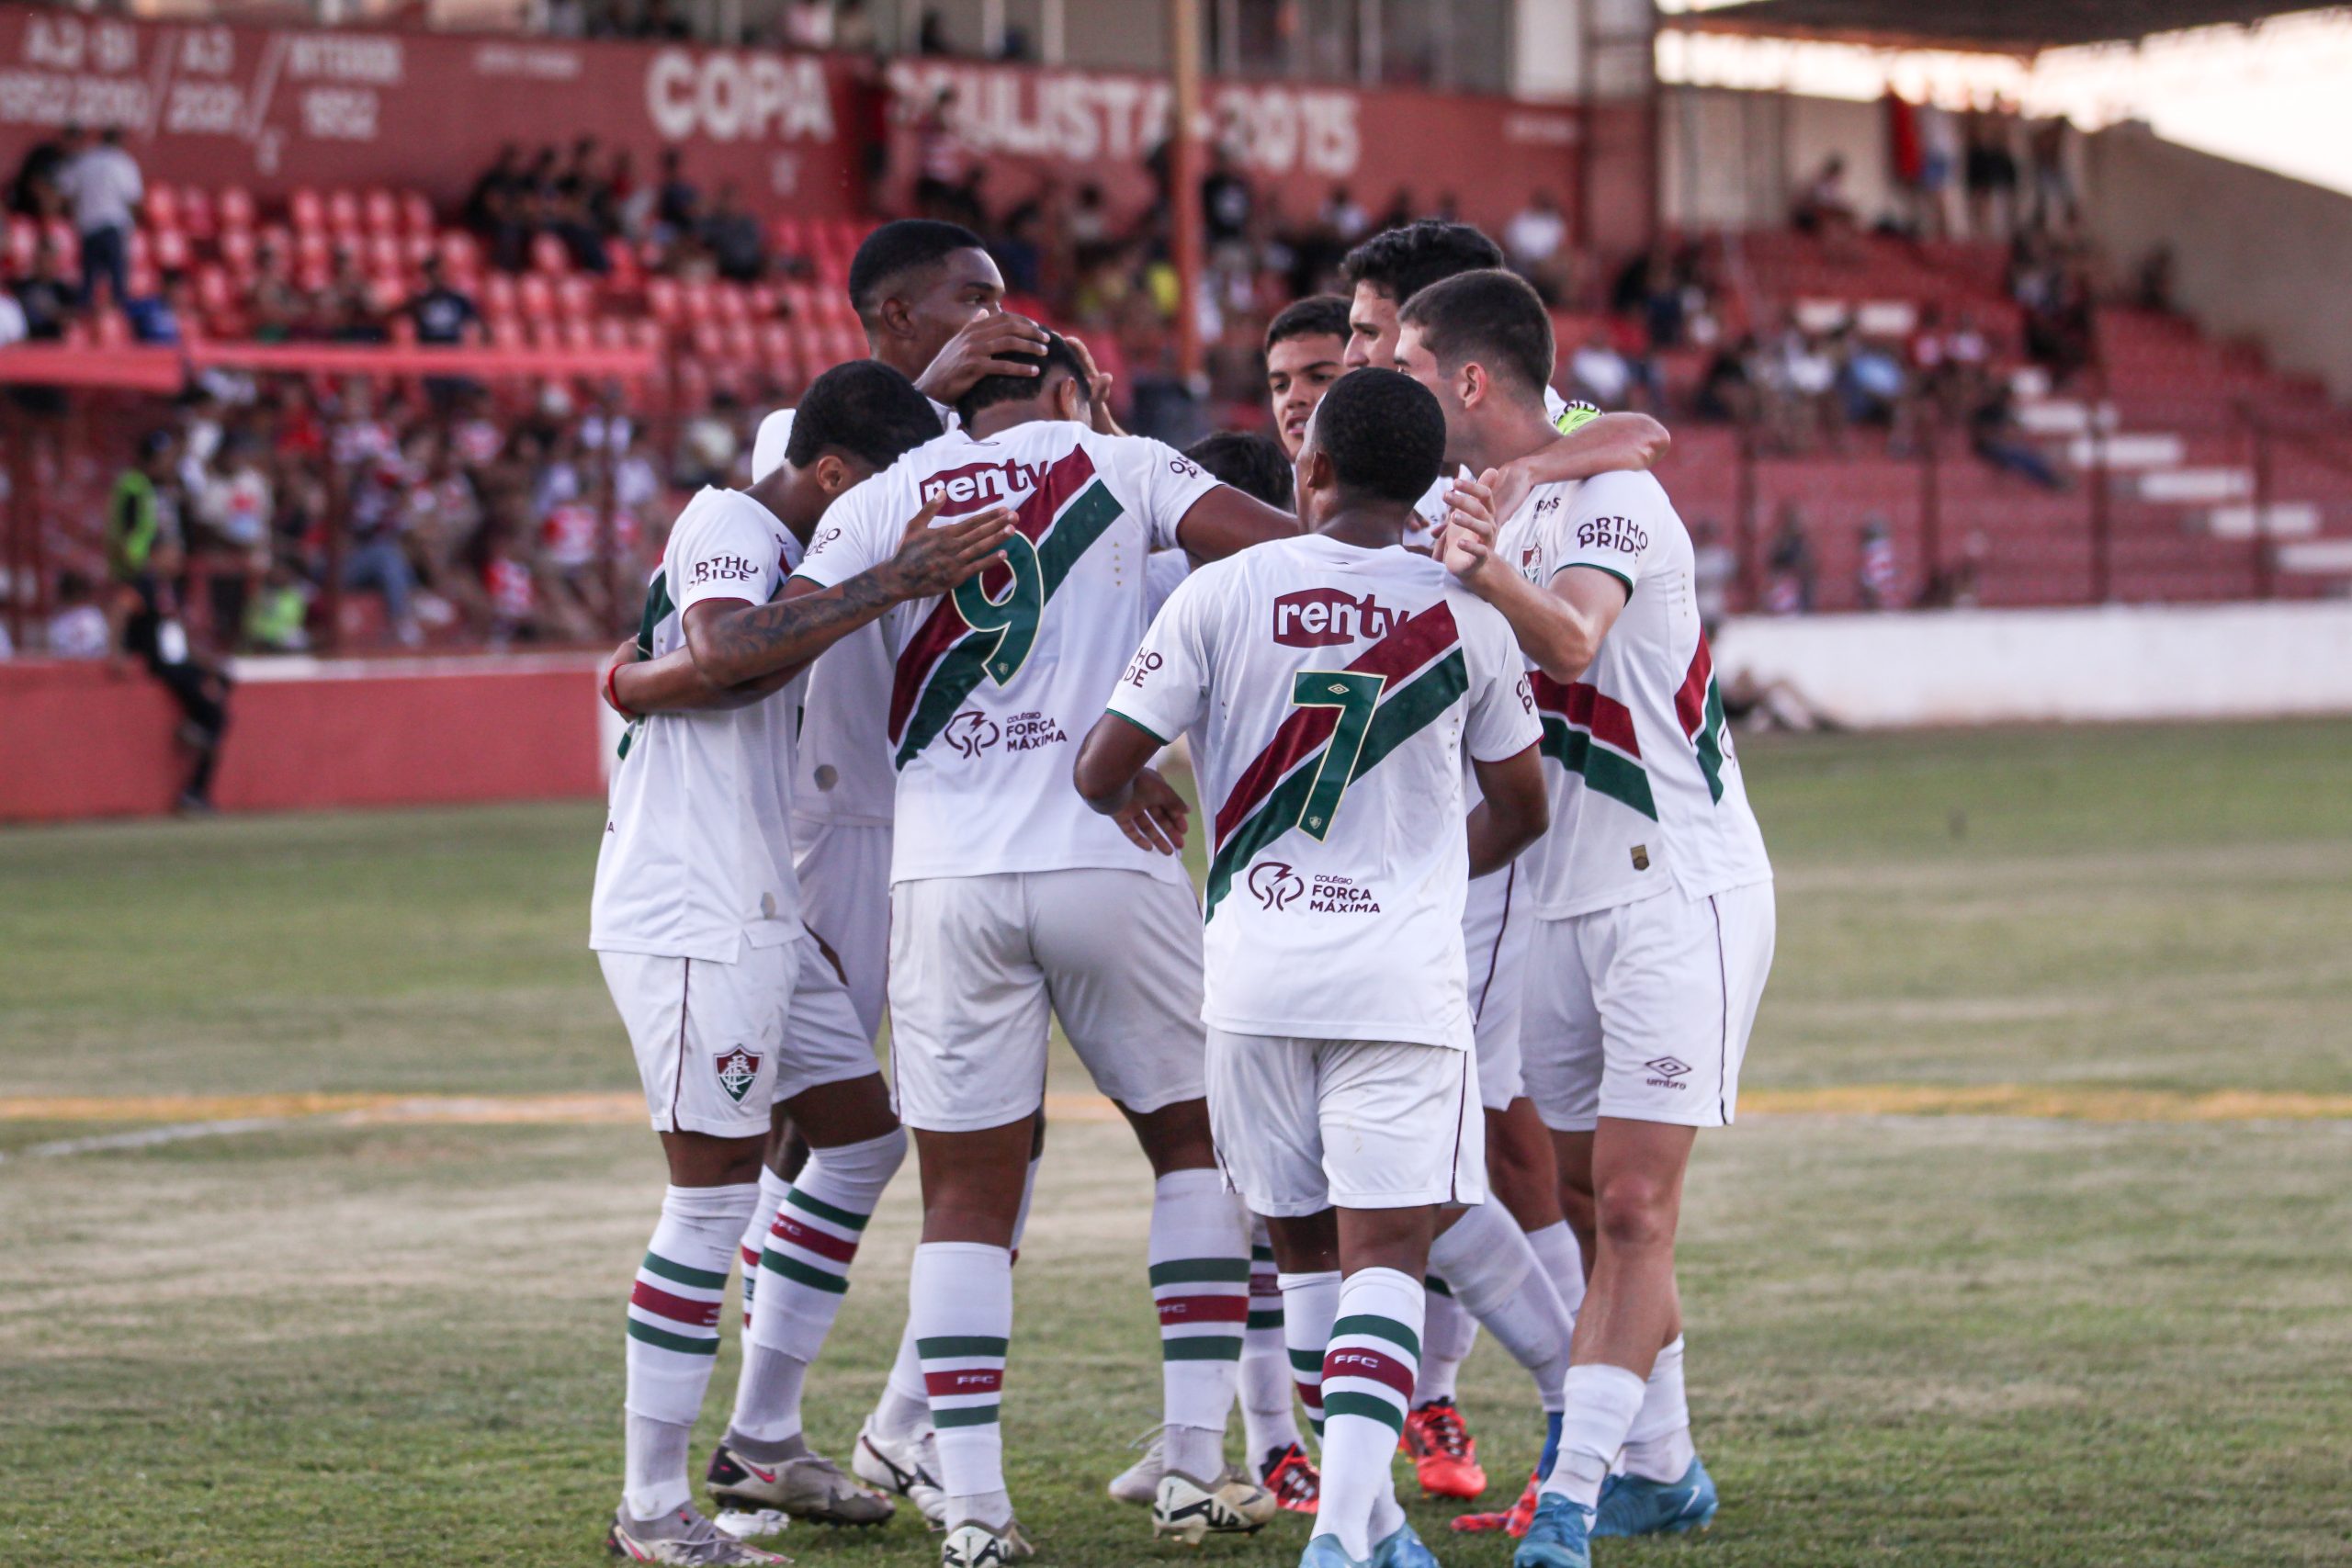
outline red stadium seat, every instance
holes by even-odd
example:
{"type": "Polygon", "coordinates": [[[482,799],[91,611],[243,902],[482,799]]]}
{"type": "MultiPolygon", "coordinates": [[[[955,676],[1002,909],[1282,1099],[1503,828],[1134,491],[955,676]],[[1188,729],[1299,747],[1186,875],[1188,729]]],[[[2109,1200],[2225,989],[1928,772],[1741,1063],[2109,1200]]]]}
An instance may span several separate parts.
{"type": "Polygon", "coordinates": [[[160,290],[160,279],[157,268],[150,262],[133,262],[129,271],[128,283],[130,296],[135,299],[153,298],[160,290]]]}
{"type": "Polygon", "coordinates": [[[125,346],[130,344],[131,336],[128,321],[120,310],[109,305],[96,311],[92,319],[93,337],[96,346],[109,348],[125,346]]]}
{"type": "Polygon", "coordinates": [[[520,314],[517,286],[514,277],[508,274],[493,272],[483,278],[481,308],[487,316],[514,317],[520,314]]]}
{"type": "Polygon", "coordinates": [[[530,347],[542,350],[558,350],[564,346],[561,324],[550,320],[526,321],[525,330],[530,347]]]}
{"type": "Polygon", "coordinates": [[[256,270],[257,259],[255,240],[249,231],[227,231],[219,235],[218,249],[223,267],[242,279],[248,277],[256,270]]]}
{"type": "Polygon", "coordinates": [[[298,267],[308,269],[331,267],[334,248],[333,242],[323,230],[298,228],[294,232],[293,259],[298,267]]]}
{"type": "Polygon", "coordinates": [[[388,327],[390,342],[397,346],[413,346],[417,341],[415,323],[413,317],[404,312],[390,317],[388,327]]]}
{"type": "Polygon", "coordinates": [[[775,250],[787,255],[801,256],[806,254],[806,242],[800,220],[788,216],[779,216],[770,225],[770,241],[775,250]]]}
{"type": "Polygon", "coordinates": [[[288,209],[289,220],[297,231],[323,232],[327,227],[324,204],[316,191],[308,187],[299,187],[288,193],[288,209]]]}
{"type": "Polygon", "coordinates": [[[571,271],[571,255],[568,248],[561,240],[552,233],[541,232],[534,235],[530,247],[530,265],[533,271],[548,276],[560,276],[571,271]]]}
{"type": "Polygon", "coordinates": [[[756,330],[759,356],[764,367],[779,375],[797,379],[801,359],[797,341],[790,325],[784,321],[772,320],[759,323],[756,330]]]}
{"type": "Polygon", "coordinates": [[[681,282],[680,296],[684,316],[689,321],[698,325],[712,320],[717,316],[713,283],[702,278],[690,278],[681,282]]]}
{"type": "Polygon", "coordinates": [[[404,266],[413,270],[421,270],[426,261],[436,255],[436,240],[430,234],[411,233],[394,240],[404,266]]]}
{"type": "Polygon", "coordinates": [[[327,288],[332,280],[332,268],[326,261],[298,260],[294,269],[296,286],[304,292],[316,293],[327,288]]]}
{"type": "Polygon", "coordinates": [[[595,348],[597,342],[595,324],[586,320],[573,319],[560,322],[563,344],[570,348],[583,351],[595,348]]]}
{"type": "Polygon", "coordinates": [[[593,322],[595,341],[599,347],[616,350],[628,348],[632,343],[632,328],[636,323],[619,317],[605,316],[593,322]]]}
{"type": "Polygon", "coordinates": [[[521,321],[512,314],[492,312],[487,315],[489,341],[492,346],[504,350],[517,350],[528,345],[521,321]]]}
{"type": "Polygon", "coordinates": [[[726,344],[723,330],[718,322],[707,320],[695,323],[692,331],[691,341],[695,358],[715,365],[724,357],[726,344]]]}
{"type": "Polygon", "coordinates": [[[370,234],[364,243],[363,261],[370,271],[398,275],[404,271],[406,261],[401,243],[396,236],[387,231],[370,234]]]}
{"type": "Polygon", "coordinates": [[[607,242],[605,250],[607,265],[606,283],[611,287],[625,292],[633,292],[640,287],[644,276],[635,251],[627,241],[616,238],[607,242]]]}
{"type": "Polygon", "coordinates": [[[549,279],[540,273],[524,274],[515,283],[519,310],[526,320],[535,323],[553,320],[557,313],[555,291],[549,279]]]}
{"type": "Polygon", "coordinates": [[[357,237],[362,229],[359,197],[349,188],[337,187],[328,192],[325,197],[326,228],[340,239],[357,237]]]}
{"type": "Polygon", "coordinates": [[[191,247],[187,236],[177,228],[160,228],[153,231],[152,245],[153,258],[158,267],[174,270],[185,270],[190,263],[191,247]]]}
{"type": "Polygon", "coordinates": [[[176,229],[182,225],[177,193],[172,186],[157,183],[148,187],[144,198],[143,221],[152,227],[176,229]]]}
{"type": "Polygon", "coordinates": [[[211,239],[220,231],[212,192],[203,186],[191,184],[180,187],[178,203],[181,225],[193,241],[203,242],[211,239]]]}
{"type": "Polygon", "coordinates": [[[626,322],[629,340],[635,345],[658,353],[666,353],[669,347],[669,331],[663,323],[649,318],[639,318],[626,322]]]}
{"type": "Polygon", "coordinates": [[[721,283],[714,286],[711,295],[716,319],[729,325],[748,321],[752,314],[746,291],[740,286],[729,283],[721,283]]]}
{"type": "Polygon", "coordinates": [[[369,187],[361,197],[361,210],[365,228],[369,234],[389,237],[397,234],[401,227],[399,205],[392,192],[383,187],[369,187]]]}
{"type": "Polygon", "coordinates": [[[653,320],[666,326],[677,322],[683,316],[682,291],[676,279],[662,276],[654,276],[647,279],[645,291],[648,310],[653,320]]]}
{"type": "Polygon", "coordinates": [[[400,193],[399,199],[403,226],[410,235],[419,237],[432,237],[438,228],[437,219],[430,200],[419,191],[408,190],[400,193]]]}
{"type": "Polygon", "coordinates": [[[748,366],[756,362],[760,355],[759,344],[753,329],[748,321],[740,321],[723,323],[722,329],[727,358],[731,362],[748,366]]]}
{"type": "Polygon", "coordinates": [[[233,310],[237,301],[236,285],[226,266],[215,265],[200,265],[194,274],[196,297],[199,304],[207,312],[217,316],[233,310]]]}
{"type": "Polygon", "coordinates": [[[462,231],[451,230],[440,233],[435,243],[444,264],[454,278],[460,275],[469,277],[479,275],[481,266],[480,246],[474,236],[462,231]]]}
{"type": "Polygon", "coordinates": [[[215,205],[219,226],[222,231],[234,230],[252,231],[257,225],[256,205],[251,193],[242,186],[227,186],[219,191],[215,205]]]}
{"type": "Polygon", "coordinates": [[[150,234],[146,230],[134,228],[130,236],[128,254],[128,264],[132,269],[152,268],[153,265],[153,244],[150,234]]]}
{"type": "Polygon", "coordinates": [[[6,220],[6,266],[11,276],[21,276],[29,272],[33,265],[40,242],[40,228],[38,223],[30,219],[11,219],[6,220]]]}
{"type": "Polygon", "coordinates": [[[580,275],[574,275],[560,280],[556,287],[556,295],[560,313],[568,320],[586,321],[595,315],[597,307],[597,288],[593,278],[580,275]]]}
{"type": "Polygon", "coordinates": [[[398,310],[405,300],[408,293],[404,281],[397,273],[379,274],[369,276],[368,285],[373,304],[378,311],[388,313],[398,310]]]}

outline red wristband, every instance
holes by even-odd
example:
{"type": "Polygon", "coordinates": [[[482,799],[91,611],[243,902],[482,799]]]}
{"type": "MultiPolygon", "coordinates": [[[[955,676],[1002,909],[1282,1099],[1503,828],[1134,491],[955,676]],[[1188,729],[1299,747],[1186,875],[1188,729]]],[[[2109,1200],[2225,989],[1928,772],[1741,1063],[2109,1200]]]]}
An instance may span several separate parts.
{"type": "Polygon", "coordinates": [[[616,677],[621,665],[616,661],[608,666],[604,683],[605,699],[610,706],[625,719],[633,722],[641,716],[628,710],[618,698],[616,689],[616,677]]]}

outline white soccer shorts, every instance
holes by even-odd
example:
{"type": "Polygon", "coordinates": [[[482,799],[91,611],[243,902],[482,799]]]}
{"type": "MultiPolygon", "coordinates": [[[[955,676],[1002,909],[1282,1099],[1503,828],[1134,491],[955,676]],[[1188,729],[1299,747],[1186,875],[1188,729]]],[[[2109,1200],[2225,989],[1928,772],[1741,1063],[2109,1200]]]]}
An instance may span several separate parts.
{"type": "Polygon", "coordinates": [[[850,999],[870,1042],[878,1034],[884,1011],[888,958],[890,878],[893,831],[892,827],[796,818],[794,824],[797,868],[803,921],[838,958],[850,999]]]}
{"type": "Polygon", "coordinates": [[[737,963],[603,951],[598,960],[634,1049],[654,1131],[699,1133],[722,1138],[763,1136],[769,1129],[772,1105],[819,1086],[877,1072],[876,1058],[840,981],[815,942],[804,938],[777,947],[743,947],[737,963]]]}
{"type": "Polygon", "coordinates": [[[1288,1218],[1315,1213],[1328,1207],[1380,1209],[1482,1201],[1485,1196],[1484,1118],[1476,1102],[1471,1053],[1441,1046],[1235,1034],[1211,1027],[1207,1032],[1209,1106],[1217,1156],[1229,1183],[1256,1214],[1288,1218]]]}
{"type": "Polygon", "coordinates": [[[892,890],[888,987],[895,1100],[900,1118],[910,1128],[952,1132],[994,1128],[1028,1117],[1043,1104],[1050,1012],[1101,1091],[1132,1111],[1146,1112],[1204,1096],[1201,924],[1191,887],[1121,868],[1074,868],[899,882],[892,890]]]}
{"type": "Polygon", "coordinates": [[[1739,1072],[1771,960],[1775,935],[1774,886],[1766,882],[1693,900],[1674,890],[1584,915],[1532,921],[1522,1047],[1526,1086],[1544,1122],[1555,1131],[1589,1131],[1600,1116],[1702,1127],[1727,1126],[1735,1117],[1739,1072]]]}
{"type": "Polygon", "coordinates": [[[1464,908],[1464,932],[1470,1003],[1474,1020],[1479,1102],[1487,1111],[1500,1111],[1524,1093],[1521,1057],[1524,975],[1532,915],[1525,906],[1525,890],[1517,886],[1516,864],[1470,882],[1464,908]]]}

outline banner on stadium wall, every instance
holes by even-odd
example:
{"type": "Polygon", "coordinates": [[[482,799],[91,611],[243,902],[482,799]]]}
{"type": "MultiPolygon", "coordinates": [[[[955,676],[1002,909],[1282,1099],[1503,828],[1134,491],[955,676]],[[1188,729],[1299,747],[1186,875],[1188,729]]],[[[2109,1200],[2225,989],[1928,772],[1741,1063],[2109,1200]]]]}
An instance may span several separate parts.
{"type": "MultiPolygon", "coordinates": [[[[966,143],[991,158],[990,202],[1007,203],[1044,175],[1098,179],[1122,209],[1152,197],[1141,160],[1164,139],[1170,108],[1168,84],[1148,76],[937,61],[891,61],[878,76],[870,62],[848,57],[622,42],[140,22],[44,7],[0,5],[0,174],[11,173],[28,147],[70,122],[119,128],[152,180],[247,186],[266,197],[299,186],[386,185],[417,189],[453,205],[506,141],[529,151],[586,133],[634,153],[639,180],[655,179],[663,147],[684,148],[688,176],[707,192],[731,180],[756,207],[845,217],[865,209],[866,147],[891,135],[901,171],[911,160],[910,123],[945,86],[956,93],[956,124],[966,143]]],[[[1494,98],[1289,83],[1212,82],[1202,134],[1221,140],[1294,217],[1310,213],[1339,182],[1375,211],[1402,186],[1426,208],[1451,194],[1466,218],[1497,224],[1541,186],[1574,210],[1577,112],[1494,98]]]]}

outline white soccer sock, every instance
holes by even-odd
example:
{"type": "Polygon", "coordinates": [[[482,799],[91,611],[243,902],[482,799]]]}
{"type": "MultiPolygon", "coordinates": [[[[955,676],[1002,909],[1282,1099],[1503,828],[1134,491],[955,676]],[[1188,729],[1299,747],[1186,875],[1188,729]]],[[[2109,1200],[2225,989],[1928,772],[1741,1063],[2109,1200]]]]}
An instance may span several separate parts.
{"type": "Polygon", "coordinates": [[[1603,1363],[1573,1365],[1566,1381],[1566,1398],[1556,1464],[1542,1484],[1543,1494],[1566,1495],[1571,1502],[1588,1509],[1596,1508],[1600,1489],[1643,1404],[1645,1381],[1630,1370],[1603,1363]]]}
{"type": "Polygon", "coordinates": [[[1456,1300],[1447,1281],[1433,1274],[1425,1279],[1426,1307],[1424,1346],[1417,1384],[1411,1402],[1417,1407],[1440,1400],[1454,1400],[1459,1369],[1476,1345],[1479,1324],[1456,1300]]]}
{"type": "Polygon", "coordinates": [[[760,1260],[775,1212],[791,1187],[790,1179],[763,1167],[759,1174],[759,1199],[743,1234],[740,1247],[741,1275],[740,1281],[743,1327],[748,1332],[752,1324],[760,1260]]]}
{"type": "Polygon", "coordinates": [[[1297,1273],[1283,1272],[1276,1277],[1283,1294],[1284,1340],[1297,1395],[1319,1444],[1324,1431],[1325,1414],[1321,1393],[1324,1356],[1338,1311],[1341,1279],[1339,1270],[1297,1273]]]}
{"type": "Polygon", "coordinates": [[[1573,1325],[1587,1291],[1581,1252],[1572,1229],[1563,1221],[1525,1235],[1545,1277],[1551,1280],[1573,1325]]]}
{"type": "MultiPolygon", "coordinates": [[[[902,1440],[914,1438],[930,1424],[931,1413],[911,1306],[886,1386],[873,1414],[875,1427],[884,1437],[902,1440]]],[[[1042,1161],[1033,1157],[1025,1171],[1023,1190],[1012,1236],[1012,1256],[1016,1264],[1042,1161]]]]}
{"type": "MultiPolygon", "coordinates": [[[[902,1128],[854,1145],[816,1149],[784,1197],[766,1236],[730,1433],[757,1444],[781,1442],[802,1432],[801,1396],[807,1372],[830,1331],[848,1286],[847,1271],[875,1206],[903,1159],[908,1140],[902,1128]]],[[[751,1450],[753,1459],[773,1457],[751,1450]]]]}
{"type": "Polygon", "coordinates": [[[711,1188],[670,1187],[630,1297],[626,1327],[625,1502],[633,1517],[648,1520],[684,1506],[691,1496],[686,1464],[688,1440],[709,1380],[718,1342],[718,1329],[727,1276],[749,1214],[759,1201],[756,1184],[711,1188]]]}
{"type": "Polygon", "coordinates": [[[1000,1409],[1002,1378],[1012,1316],[1012,1264],[1010,1249],[977,1243],[926,1243],[917,1247],[910,1282],[910,1311],[929,1397],[950,1525],[972,1518],[993,1527],[1003,1524],[1012,1513],[1003,1474],[1000,1409]]]}
{"type": "Polygon", "coordinates": [[[1248,1454],[1253,1469],[1268,1452],[1298,1444],[1300,1437],[1295,1418],[1292,1380],[1284,1339],[1283,1299],[1263,1220],[1253,1220],[1249,1311],[1239,1372],[1239,1390],[1244,1416],[1248,1454]]]}
{"type": "Polygon", "coordinates": [[[1690,1420],[1684,1380],[1684,1338],[1679,1335],[1660,1351],[1645,1384],[1642,1404],[1628,1432],[1624,1449],[1624,1468],[1628,1473],[1643,1479],[1669,1483],[1679,1481],[1697,1456],[1690,1432],[1690,1420]]]}
{"type": "Polygon", "coordinates": [[[1472,1206],[1430,1246],[1430,1261],[1453,1285],[1457,1302],[1477,1318],[1535,1380],[1544,1410],[1558,1411],[1568,1361],[1571,1325],[1556,1292],[1544,1276],[1523,1231],[1501,1204],[1490,1201],[1472,1206]]]}
{"type": "Polygon", "coordinates": [[[1326,1414],[1321,1456],[1321,1485],[1315,1535],[1335,1534],[1350,1560],[1369,1560],[1374,1542],[1394,1530],[1396,1514],[1391,1469],[1414,1385],[1424,1317],[1424,1290],[1419,1280],[1394,1269],[1374,1268],[1350,1274],[1340,1282],[1337,1315],[1324,1359],[1322,1393],[1326,1414]]]}
{"type": "Polygon", "coordinates": [[[1221,1469],[1222,1433],[1232,1404],[1249,1310],[1250,1253],[1246,1212],[1214,1169],[1186,1169],[1170,1172],[1157,1180],[1148,1245],[1148,1279],[1159,1322],[1168,1461],[1170,1468],[1207,1482],[1221,1469]]]}

